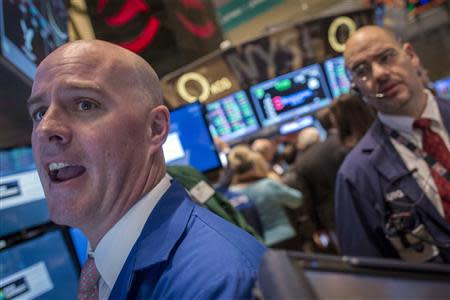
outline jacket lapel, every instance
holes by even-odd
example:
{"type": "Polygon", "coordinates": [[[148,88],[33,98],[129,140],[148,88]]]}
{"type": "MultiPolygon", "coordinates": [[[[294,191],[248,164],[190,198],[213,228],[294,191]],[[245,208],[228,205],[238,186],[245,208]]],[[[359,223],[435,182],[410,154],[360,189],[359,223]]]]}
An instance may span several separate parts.
{"type": "Polygon", "coordinates": [[[444,218],[439,213],[432,203],[424,193],[416,181],[411,171],[407,169],[402,159],[392,144],[389,138],[385,133],[381,123],[377,118],[372,131],[371,142],[365,151],[373,150],[370,155],[370,159],[377,170],[387,181],[386,190],[382,191],[384,196],[388,193],[398,189],[405,193],[407,197],[413,201],[417,201],[421,198],[423,199],[417,203],[417,208],[427,214],[444,228],[449,228],[444,218]]]}
{"type": "Polygon", "coordinates": [[[110,299],[126,299],[128,293],[132,286],[135,271],[146,268],[151,267],[167,260],[176,243],[182,235],[190,218],[194,205],[183,187],[178,182],[173,181],[172,185],[159,201],[149,217],[137,241],[133,247],[117,279],[110,296],[110,299]]]}

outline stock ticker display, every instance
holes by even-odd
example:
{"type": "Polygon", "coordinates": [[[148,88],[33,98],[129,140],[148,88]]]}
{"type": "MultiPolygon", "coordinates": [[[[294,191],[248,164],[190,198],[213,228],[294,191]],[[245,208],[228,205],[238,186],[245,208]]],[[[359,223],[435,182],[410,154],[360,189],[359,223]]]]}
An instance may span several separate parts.
{"type": "Polygon", "coordinates": [[[314,64],[257,84],[250,88],[250,94],[261,123],[264,127],[279,123],[294,117],[307,114],[326,106],[331,102],[331,98],[326,83],[325,79],[319,64],[314,64]]]}
{"type": "Polygon", "coordinates": [[[229,142],[244,136],[255,132],[259,129],[259,125],[253,109],[244,91],[239,91],[213,102],[206,104],[206,115],[209,122],[209,127],[212,137],[220,137],[225,142],[229,142]]]}
{"type": "Polygon", "coordinates": [[[338,97],[343,94],[349,93],[351,88],[351,84],[349,79],[346,73],[344,60],[343,56],[339,56],[334,58],[326,60],[323,65],[328,79],[329,85],[333,98],[338,97]]]}
{"type": "Polygon", "coordinates": [[[2,56],[14,65],[30,79],[34,78],[37,64],[54,49],[68,40],[67,27],[67,23],[68,15],[65,1],[45,0],[24,0],[20,1],[10,0],[0,1],[0,45],[2,56]]]}

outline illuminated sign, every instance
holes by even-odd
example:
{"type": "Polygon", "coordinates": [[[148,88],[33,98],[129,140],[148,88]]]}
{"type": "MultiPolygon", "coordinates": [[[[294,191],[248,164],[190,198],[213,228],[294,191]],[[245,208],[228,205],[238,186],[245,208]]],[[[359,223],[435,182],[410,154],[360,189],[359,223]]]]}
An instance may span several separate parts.
{"type": "Polygon", "coordinates": [[[342,53],[345,49],[345,40],[340,42],[337,38],[336,34],[340,26],[344,26],[347,27],[348,32],[348,36],[351,36],[356,29],[356,25],[355,21],[350,18],[351,17],[342,16],[333,20],[328,30],[328,39],[329,43],[333,50],[337,52],[342,53]]]}
{"type": "Polygon", "coordinates": [[[195,72],[190,72],[183,75],[177,80],[176,85],[176,89],[178,93],[185,101],[189,102],[193,102],[197,100],[204,102],[208,99],[210,95],[215,95],[230,89],[232,88],[232,83],[229,78],[225,77],[220,78],[220,79],[210,83],[206,77],[199,73],[195,72]],[[189,82],[197,86],[196,88],[200,87],[199,91],[196,90],[196,94],[189,90],[187,86],[189,82]]]}

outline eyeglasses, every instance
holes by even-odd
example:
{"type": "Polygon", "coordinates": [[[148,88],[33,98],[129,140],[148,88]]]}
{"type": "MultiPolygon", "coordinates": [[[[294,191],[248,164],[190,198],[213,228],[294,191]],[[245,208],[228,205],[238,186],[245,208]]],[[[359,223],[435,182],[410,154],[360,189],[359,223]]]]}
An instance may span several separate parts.
{"type": "Polygon", "coordinates": [[[398,50],[390,48],[381,53],[374,57],[373,61],[367,61],[360,63],[355,66],[350,70],[348,70],[348,75],[351,80],[363,82],[367,81],[371,77],[373,72],[372,67],[373,62],[375,62],[379,65],[383,67],[388,67],[395,63],[400,54],[398,50]]]}

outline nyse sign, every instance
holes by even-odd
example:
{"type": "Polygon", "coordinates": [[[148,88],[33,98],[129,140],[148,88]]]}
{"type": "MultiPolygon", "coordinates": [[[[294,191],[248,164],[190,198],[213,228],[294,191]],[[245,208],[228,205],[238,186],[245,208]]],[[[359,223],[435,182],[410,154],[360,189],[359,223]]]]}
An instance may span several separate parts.
{"type": "Polygon", "coordinates": [[[176,83],[176,89],[181,98],[187,102],[193,102],[197,100],[204,102],[208,100],[211,95],[216,95],[224,92],[232,88],[232,83],[230,79],[226,77],[223,77],[210,83],[206,77],[201,74],[197,72],[189,72],[179,77],[176,83]]]}
{"type": "Polygon", "coordinates": [[[372,23],[372,10],[364,10],[345,15],[310,21],[310,22],[297,24],[289,28],[259,38],[229,49],[224,54],[224,59],[242,86],[248,86],[291,71],[304,66],[322,61],[328,58],[341,54],[344,50],[346,40],[358,27],[372,23]]]}

